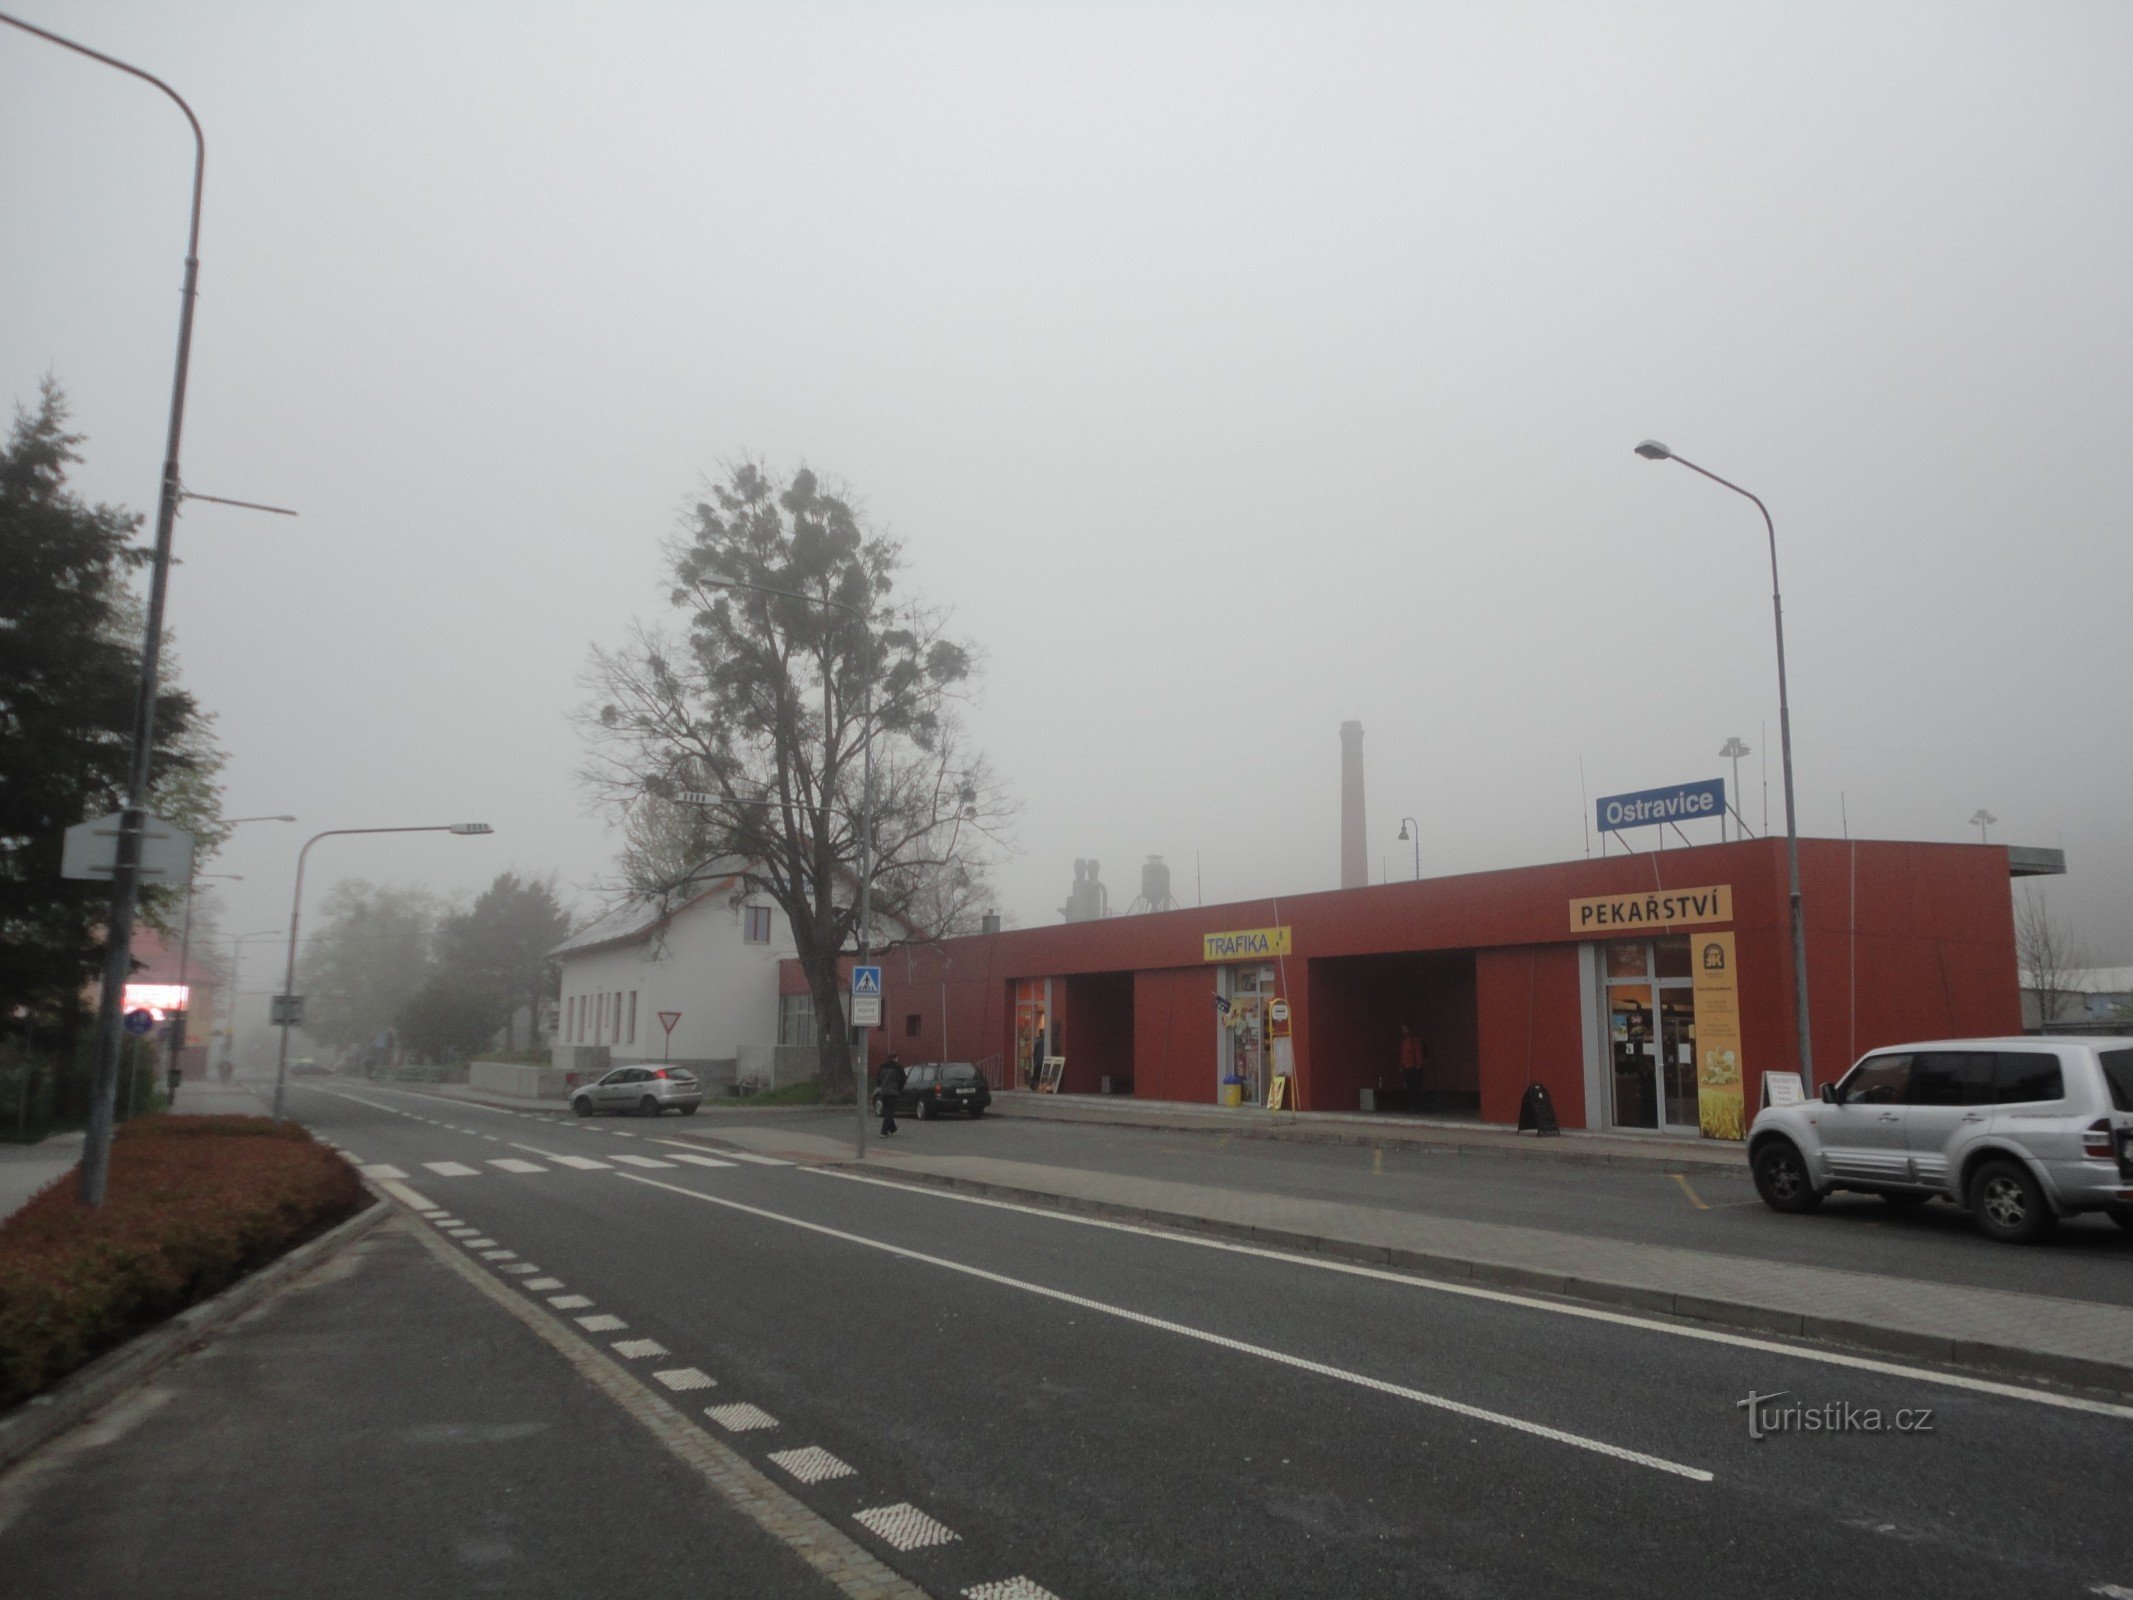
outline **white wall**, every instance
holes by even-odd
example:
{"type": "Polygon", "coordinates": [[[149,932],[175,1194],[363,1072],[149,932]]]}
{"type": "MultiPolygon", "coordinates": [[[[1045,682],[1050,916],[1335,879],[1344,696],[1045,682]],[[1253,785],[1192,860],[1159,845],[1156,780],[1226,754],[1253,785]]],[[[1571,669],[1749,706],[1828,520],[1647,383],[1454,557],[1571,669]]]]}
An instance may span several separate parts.
{"type": "Polygon", "coordinates": [[[675,1060],[723,1060],[737,1057],[743,1044],[773,1046],[777,1040],[779,960],[795,953],[785,917],[766,896],[748,902],[770,908],[770,941],[746,944],[742,908],[731,889],[715,891],[671,919],[663,933],[563,958],[558,1043],[607,1044],[615,1062],[659,1060],[666,1046],[657,1014],[661,1009],[681,1012],[668,1052],[675,1060]],[[628,1010],[632,991],[637,995],[636,1038],[629,1040],[628,1010]],[[581,1011],[590,1006],[592,1022],[569,1023],[573,998],[581,1011]],[[599,1027],[599,994],[608,996],[604,1029],[599,1027]],[[620,1027],[615,1016],[615,994],[622,995],[620,1027]]]}

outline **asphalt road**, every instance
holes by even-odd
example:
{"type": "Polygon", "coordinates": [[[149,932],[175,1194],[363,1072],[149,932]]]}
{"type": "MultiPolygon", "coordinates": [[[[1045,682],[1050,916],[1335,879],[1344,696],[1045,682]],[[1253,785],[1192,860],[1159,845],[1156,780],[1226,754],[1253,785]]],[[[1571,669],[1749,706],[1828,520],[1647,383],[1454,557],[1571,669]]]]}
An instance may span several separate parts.
{"type": "MultiPolygon", "coordinates": [[[[965,1154],[1419,1212],[1795,1263],[2116,1304],[2133,1304],[2133,1237],[2101,1215],[2068,1219],[2041,1246],[2014,1248],[1986,1241],[1966,1214],[1943,1202],[1901,1211],[1871,1196],[1834,1195],[1812,1217],[1779,1216],[1759,1202],[1747,1173],[1685,1166],[1681,1176],[1530,1157],[1369,1148],[993,1116],[972,1122],[954,1117],[922,1125],[905,1118],[904,1148],[935,1154],[965,1154]]],[[[850,1137],[850,1111],[764,1115],[728,1110],[698,1116],[698,1125],[777,1125],[840,1139],[850,1137]]]]}
{"type": "Polygon", "coordinates": [[[1796,1595],[1803,1586],[1896,1596],[2133,1594],[2133,1522],[2124,1512],[2133,1409],[1762,1340],[1085,1221],[794,1165],[704,1165],[706,1119],[585,1123],[489,1110],[370,1086],[296,1088],[293,1110],[413,1201],[434,1202],[438,1230],[600,1342],[650,1340],[664,1353],[633,1361],[647,1383],[710,1379],[676,1400],[718,1410],[702,1424],[912,1579],[939,1595],[1174,1596],[1796,1595]],[[1793,1431],[1751,1440],[1744,1397],[1784,1391],[1771,1405],[1877,1412],[1884,1432],[1793,1431]],[[1899,1410],[1931,1426],[1893,1432],[1899,1410]]]}

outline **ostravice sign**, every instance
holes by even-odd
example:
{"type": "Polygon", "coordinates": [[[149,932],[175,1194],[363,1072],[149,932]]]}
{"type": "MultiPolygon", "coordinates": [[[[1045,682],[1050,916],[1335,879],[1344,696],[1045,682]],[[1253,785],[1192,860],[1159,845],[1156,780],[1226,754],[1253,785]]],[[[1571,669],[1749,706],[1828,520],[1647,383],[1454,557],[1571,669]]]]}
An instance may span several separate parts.
{"type": "Polygon", "coordinates": [[[1581,934],[1658,929],[1730,922],[1734,919],[1729,884],[1575,899],[1569,905],[1572,930],[1581,934]]]}
{"type": "Polygon", "coordinates": [[[1599,798],[1596,803],[1597,826],[1604,833],[1626,828],[1687,822],[1722,817],[1726,810],[1724,779],[1717,779],[1599,798]]]}

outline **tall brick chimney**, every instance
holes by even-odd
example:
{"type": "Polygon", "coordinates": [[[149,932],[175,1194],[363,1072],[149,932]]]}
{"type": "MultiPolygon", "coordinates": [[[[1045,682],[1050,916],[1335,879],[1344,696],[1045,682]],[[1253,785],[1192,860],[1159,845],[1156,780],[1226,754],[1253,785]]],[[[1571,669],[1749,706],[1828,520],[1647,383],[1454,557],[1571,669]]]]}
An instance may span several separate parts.
{"type": "Polygon", "coordinates": [[[1363,730],[1360,722],[1351,720],[1341,724],[1342,761],[1341,846],[1341,885],[1344,889],[1367,886],[1368,879],[1362,744],[1363,730]]]}

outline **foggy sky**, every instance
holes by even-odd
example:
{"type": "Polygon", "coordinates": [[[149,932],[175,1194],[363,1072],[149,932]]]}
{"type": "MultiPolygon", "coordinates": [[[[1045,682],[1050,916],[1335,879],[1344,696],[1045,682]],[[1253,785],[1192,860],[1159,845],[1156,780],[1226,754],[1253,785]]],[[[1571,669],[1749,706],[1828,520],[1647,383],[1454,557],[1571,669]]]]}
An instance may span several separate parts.
{"type": "MultiPolygon", "coordinates": [[[[1718,775],[1728,735],[1749,741],[1741,808],[1781,830],[1767,550],[1753,505],[1632,445],[1652,435],[1767,500],[1781,541],[1803,831],[1962,841],[1989,806],[1996,840],[2065,847],[2072,873],[2048,886],[2101,962],[2133,962],[2133,561],[2128,560],[2133,9],[2113,3],[1182,6],[269,4],[0,0],[0,5],[166,77],[199,112],[210,148],[185,466],[192,489],[300,507],[298,522],[191,505],[169,601],[184,681],[219,718],[231,814],[295,811],[301,827],[248,827],[223,855],[229,933],[283,923],[297,843],[318,828],[484,819],[497,837],[334,840],[313,853],[310,905],[341,875],[475,892],[502,868],[555,873],[585,913],[617,843],[573,778],[586,651],[664,613],[661,549],[704,477],[744,453],[841,476],[909,550],[908,586],[949,607],[985,670],[970,730],[1025,804],[1000,907],[1022,925],[1054,921],[1078,856],[1098,857],[1121,911],[1151,851],[1207,902],[1338,884],[1338,724],[1365,724],[1372,872],[1412,873],[1401,817],[1419,820],[1426,876],[1579,856],[1588,795],[1718,775]]],[[[20,404],[56,374],[89,441],[83,491],[153,513],[177,312],[190,147],[178,112],[145,84],[0,29],[0,397],[20,404]]]]}

